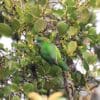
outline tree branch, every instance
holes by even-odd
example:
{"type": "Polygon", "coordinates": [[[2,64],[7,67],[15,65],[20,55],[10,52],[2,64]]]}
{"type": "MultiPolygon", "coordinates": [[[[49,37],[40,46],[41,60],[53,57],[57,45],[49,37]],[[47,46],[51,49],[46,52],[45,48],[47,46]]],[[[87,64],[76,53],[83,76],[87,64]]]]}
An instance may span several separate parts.
{"type": "Polygon", "coordinates": [[[66,72],[64,71],[62,71],[62,75],[64,80],[64,86],[67,96],[68,100],[73,100],[73,98],[72,93],[68,85],[69,84],[67,79],[66,78],[66,72]]]}

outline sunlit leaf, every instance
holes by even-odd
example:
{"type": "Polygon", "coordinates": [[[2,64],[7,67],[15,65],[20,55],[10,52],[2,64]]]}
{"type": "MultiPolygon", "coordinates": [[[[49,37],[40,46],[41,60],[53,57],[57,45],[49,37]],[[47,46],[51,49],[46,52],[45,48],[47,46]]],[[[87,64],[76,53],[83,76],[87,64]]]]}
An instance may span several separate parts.
{"type": "Polygon", "coordinates": [[[38,32],[36,33],[44,31],[47,25],[46,21],[43,19],[41,18],[37,20],[36,21],[34,24],[34,28],[35,32],[38,32]]]}
{"type": "Polygon", "coordinates": [[[99,8],[100,8],[100,0],[96,0],[96,7],[99,8]]]}
{"type": "Polygon", "coordinates": [[[73,36],[77,35],[79,30],[78,27],[76,27],[70,26],[69,30],[67,32],[69,36],[73,36]]]}
{"type": "Polygon", "coordinates": [[[7,9],[10,10],[12,9],[12,6],[13,4],[11,0],[4,0],[4,2],[6,6],[7,9]]]}
{"type": "Polygon", "coordinates": [[[68,55],[70,56],[74,56],[73,55],[77,48],[77,42],[76,41],[72,41],[68,43],[67,46],[67,50],[66,50],[68,55]]]}
{"type": "Polygon", "coordinates": [[[97,59],[97,55],[92,53],[93,52],[83,52],[83,57],[89,64],[93,64],[96,63],[97,59]]]}
{"type": "MultiPolygon", "coordinates": [[[[24,13],[23,14],[23,9],[20,9],[22,8],[18,5],[16,5],[16,11],[18,16],[21,17],[22,17],[24,13]]],[[[19,17],[19,19],[20,19],[20,18],[19,17]]],[[[22,20],[22,19],[21,18],[21,20],[22,20]]]]}
{"type": "Polygon", "coordinates": [[[57,33],[56,32],[52,32],[50,36],[51,41],[53,41],[56,37],[57,33]]]}
{"type": "Polygon", "coordinates": [[[78,14],[79,18],[78,19],[78,23],[83,23],[84,24],[88,23],[89,17],[90,19],[90,14],[89,10],[83,7],[84,8],[80,7],[82,8],[78,9],[79,10],[78,14]]]}
{"type": "Polygon", "coordinates": [[[96,30],[95,27],[90,27],[88,30],[89,35],[95,35],[96,34],[96,30]]]}

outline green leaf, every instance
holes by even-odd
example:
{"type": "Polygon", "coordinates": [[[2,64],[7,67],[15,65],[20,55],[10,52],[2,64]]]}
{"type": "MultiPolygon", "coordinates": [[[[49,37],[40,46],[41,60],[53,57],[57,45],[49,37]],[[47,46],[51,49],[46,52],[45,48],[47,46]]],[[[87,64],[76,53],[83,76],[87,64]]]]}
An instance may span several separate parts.
{"type": "Polygon", "coordinates": [[[12,31],[11,27],[7,24],[3,23],[0,23],[0,35],[3,35],[9,37],[12,35],[12,31]]]}
{"type": "Polygon", "coordinates": [[[93,52],[86,52],[88,51],[82,53],[83,57],[87,62],[87,63],[92,64],[96,63],[97,59],[97,55],[92,53],[93,52]]]}
{"type": "Polygon", "coordinates": [[[84,7],[79,7],[81,8],[77,10],[80,10],[78,11],[78,15],[79,17],[77,21],[79,22],[77,23],[83,23],[84,24],[88,23],[90,17],[90,13],[88,9],[84,7]]]}
{"type": "Polygon", "coordinates": [[[64,9],[61,9],[55,10],[53,8],[52,12],[53,10],[53,15],[57,17],[58,18],[60,18],[64,16],[64,9]]]}
{"type": "Polygon", "coordinates": [[[90,6],[95,7],[96,5],[96,1],[99,1],[97,0],[89,0],[89,2],[90,6]]]}
{"type": "Polygon", "coordinates": [[[21,100],[19,96],[13,96],[11,100],[21,100]]]}
{"type": "Polygon", "coordinates": [[[28,13],[25,13],[24,16],[24,22],[27,24],[33,23],[34,19],[32,15],[28,13]]]}
{"type": "Polygon", "coordinates": [[[70,26],[70,27],[67,33],[68,33],[69,36],[74,36],[78,34],[79,28],[78,27],[70,26]]]}
{"type": "Polygon", "coordinates": [[[14,75],[13,81],[14,83],[19,84],[22,80],[21,76],[18,75],[18,72],[15,77],[14,75]]]}
{"type": "Polygon", "coordinates": [[[72,21],[76,21],[77,17],[76,9],[75,6],[68,6],[67,9],[67,14],[68,18],[72,21]]]}
{"type": "Polygon", "coordinates": [[[66,0],[65,4],[68,6],[74,6],[75,4],[75,0],[66,0]]]}
{"type": "Polygon", "coordinates": [[[0,80],[4,80],[8,77],[6,76],[9,76],[9,70],[6,68],[0,68],[0,80]]]}
{"type": "Polygon", "coordinates": [[[38,32],[36,33],[41,32],[45,30],[47,25],[46,21],[42,18],[40,18],[37,20],[36,21],[34,24],[34,28],[35,32],[38,32]]]}
{"type": "Polygon", "coordinates": [[[20,9],[22,8],[18,5],[16,5],[16,10],[17,14],[19,17],[19,19],[23,20],[21,19],[23,15],[23,9],[20,9]]]}
{"type": "Polygon", "coordinates": [[[18,63],[16,61],[12,60],[10,60],[8,64],[10,72],[11,71],[18,70],[19,68],[18,63]]]}
{"type": "Polygon", "coordinates": [[[100,44],[100,34],[97,34],[97,44],[100,44]]]}
{"type": "Polygon", "coordinates": [[[66,51],[69,56],[73,56],[75,51],[76,51],[77,47],[77,42],[75,41],[70,41],[67,45],[67,50],[66,51]]]}
{"type": "Polygon", "coordinates": [[[53,88],[54,89],[58,88],[63,84],[62,79],[59,75],[59,77],[55,76],[57,77],[50,77],[52,78],[48,80],[50,81],[46,81],[44,85],[45,89],[49,89],[53,88]]]}
{"type": "Polygon", "coordinates": [[[57,29],[59,33],[63,34],[67,32],[68,28],[68,24],[67,24],[63,21],[61,21],[57,23],[57,29]]]}
{"type": "Polygon", "coordinates": [[[1,42],[0,45],[0,49],[4,49],[4,46],[1,42]]]}
{"type": "Polygon", "coordinates": [[[3,91],[4,95],[5,96],[6,96],[10,95],[12,91],[11,90],[10,86],[5,86],[2,91],[3,91]]]}
{"type": "Polygon", "coordinates": [[[76,86],[78,86],[83,85],[81,86],[85,85],[85,80],[83,74],[82,74],[78,71],[74,71],[76,72],[72,72],[71,75],[72,78],[76,86]]]}
{"type": "Polygon", "coordinates": [[[89,66],[86,60],[84,58],[83,62],[83,66],[86,71],[89,71],[89,66]]]}
{"type": "Polygon", "coordinates": [[[96,28],[94,27],[90,27],[88,30],[89,35],[96,35],[96,28]]]}
{"type": "Polygon", "coordinates": [[[39,2],[38,0],[39,4],[41,4],[43,6],[49,1],[47,0],[39,0],[39,2]]]}
{"type": "Polygon", "coordinates": [[[50,40],[53,41],[55,40],[57,33],[56,32],[52,32],[50,35],[50,40]]]}
{"type": "Polygon", "coordinates": [[[37,17],[40,17],[41,13],[41,9],[38,5],[34,5],[34,6],[33,10],[32,8],[33,12],[32,14],[37,17]]]}
{"type": "Polygon", "coordinates": [[[100,69],[97,69],[96,72],[98,77],[100,77],[100,69]]]}
{"type": "MultiPolygon", "coordinates": [[[[25,58],[21,59],[20,65],[21,63],[22,67],[26,66],[30,61],[30,58],[26,57],[28,58],[25,58]]],[[[29,49],[25,49],[27,53],[27,51],[29,49]]]]}
{"type": "Polygon", "coordinates": [[[17,19],[13,19],[11,23],[11,27],[13,31],[17,31],[20,27],[20,23],[17,19]]]}
{"type": "Polygon", "coordinates": [[[36,30],[35,32],[34,25],[31,30],[32,34],[37,34],[36,30]]]}
{"type": "Polygon", "coordinates": [[[29,2],[25,4],[25,10],[24,8],[25,13],[31,14],[31,15],[36,17],[40,17],[41,11],[41,9],[39,5],[29,2]]]}
{"type": "Polygon", "coordinates": [[[26,94],[30,92],[34,91],[34,84],[30,83],[26,83],[23,85],[23,89],[26,94]]]}
{"type": "Polygon", "coordinates": [[[1,88],[0,97],[1,98],[5,97],[4,96],[4,93],[1,88]]]}
{"type": "Polygon", "coordinates": [[[88,30],[88,36],[87,34],[88,38],[92,41],[90,42],[94,44],[93,45],[98,41],[98,37],[96,33],[96,28],[94,27],[90,27],[88,30]]]}
{"type": "Polygon", "coordinates": [[[13,83],[12,85],[11,83],[11,88],[12,92],[18,92],[19,91],[18,84],[17,83],[13,83]]]}
{"type": "Polygon", "coordinates": [[[13,4],[11,0],[4,0],[5,6],[9,11],[13,8],[12,7],[13,4]]]}
{"type": "Polygon", "coordinates": [[[96,7],[99,8],[100,8],[100,0],[96,0],[96,7]]]}

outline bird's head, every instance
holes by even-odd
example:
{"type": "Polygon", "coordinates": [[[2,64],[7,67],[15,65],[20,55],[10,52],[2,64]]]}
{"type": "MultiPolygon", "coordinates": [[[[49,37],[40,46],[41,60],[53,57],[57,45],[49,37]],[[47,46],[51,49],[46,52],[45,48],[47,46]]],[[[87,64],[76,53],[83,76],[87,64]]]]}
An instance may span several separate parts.
{"type": "Polygon", "coordinates": [[[45,37],[35,37],[34,44],[38,45],[39,47],[42,43],[49,42],[50,42],[49,39],[48,39],[45,37]]]}

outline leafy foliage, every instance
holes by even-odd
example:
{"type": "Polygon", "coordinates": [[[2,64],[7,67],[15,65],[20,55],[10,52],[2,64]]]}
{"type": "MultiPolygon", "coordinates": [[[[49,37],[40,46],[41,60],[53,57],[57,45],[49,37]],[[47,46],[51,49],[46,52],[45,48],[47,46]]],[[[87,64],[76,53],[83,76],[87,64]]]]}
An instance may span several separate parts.
{"type": "Polygon", "coordinates": [[[67,32],[68,26],[65,22],[61,21],[57,23],[57,28],[59,33],[63,34],[67,32]]]}
{"type": "Polygon", "coordinates": [[[45,20],[44,20],[40,18],[40,19],[37,20],[34,24],[34,29],[36,33],[38,33],[42,31],[44,31],[45,27],[46,29],[46,24],[45,20]]]}
{"type": "Polygon", "coordinates": [[[12,34],[12,30],[9,25],[2,23],[0,23],[0,35],[2,35],[2,34],[6,36],[11,36],[12,34]]]}
{"type": "MultiPolygon", "coordinates": [[[[97,34],[95,29],[95,25],[94,21],[95,19],[93,11],[89,10],[92,8],[98,7],[100,5],[96,2],[99,2],[99,0],[89,0],[85,2],[80,2],[80,0],[59,0],[59,2],[55,4],[53,1],[53,3],[48,0],[1,0],[0,3],[0,37],[4,36],[9,37],[13,39],[12,47],[13,49],[9,51],[10,50],[5,49],[1,43],[0,44],[0,89],[3,91],[0,91],[0,98],[6,97],[5,98],[7,99],[13,95],[14,96],[11,100],[19,100],[20,95],[21,93],[25,94],[26,98],[28,93],[34,91],[38,92],[42,94],[50,94],[52,89],[52,91],[64,90],[62,73],[61,69],[55,66],[53,66],[49,64],[40,56],[38,48],[33,44],[33,40],[34,40],[36,36],[42,36],[47,38],[54,43],[58,47],[62,54],[62,57],[70,67],[70,71],[67,76],[68,76],[67,79],[71,81],[72,88],[76,90],[76,92],[78,87],[87,88],[86,86],[88,78],[89,78],[90,74],[89,65],[94,65],[97,61],[99,57],[100,60],[100,53],[97,51],[100,51],[100,34],[97,34]],[[76,59],[80,59],[85,70],[86,70],[86,74],[84,75],[80,72],[76,70],[76,64],[74,64],[74,60],[78,60],[76,59]],[[56,4],[62,6],[58,8],[57,8],[56,4]],[[94,48],[95,52],[90,51],[94,48]],[[23,36],[26,39],[22,39],[23,36]],[[91,24],[92,26],[89,25],[91,24]]],[[[96,67],[95,70],[97,70],[96,67]]]]}

